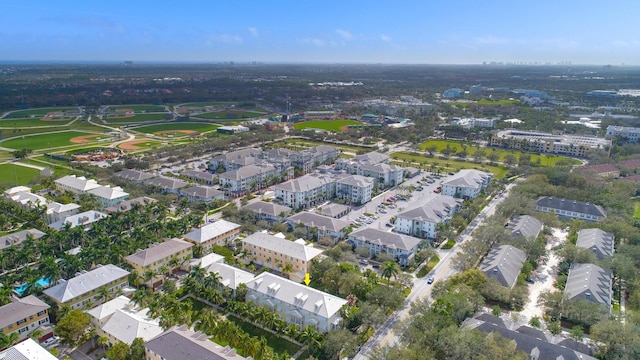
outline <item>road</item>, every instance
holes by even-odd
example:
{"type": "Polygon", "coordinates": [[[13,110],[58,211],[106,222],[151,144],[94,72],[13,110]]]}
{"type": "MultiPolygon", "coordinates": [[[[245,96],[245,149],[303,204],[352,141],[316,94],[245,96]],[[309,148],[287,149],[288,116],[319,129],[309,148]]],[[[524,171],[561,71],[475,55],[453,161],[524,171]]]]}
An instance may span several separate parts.
{"type": "MultiPolygon", "coordinates": [[[[457,245],[449,250],[438,250],[440,261],[428,275],[423,278],[416,278],[411,292],[405,301],[403,308],[393,313],[368,341],[361,348],[354,358],[354,360],[363,360],[368,359],[372,351],[377,348],[398,343],[399,339],[395,333],[395,327],[401,321],[407,318],[412,304],[416,303],[422,300],[433,301],[430,297],[432,288],[432,284],[427,284],[427,279],[430,275],[436,281],[443,281],[449,278],[457,272],[453,265],[452,261],[460,250],[461,246],[457,245]]],[[[505,190],[491,201],[473,220],[464,232],[458,237],[458,244],[462,243],[471,238],[471,234],[482,222],[482,220],[494,214],[497,206],[500,203],[507,197],[509,192],[522,179],[518,179],[507,186],[505,190]]]]}

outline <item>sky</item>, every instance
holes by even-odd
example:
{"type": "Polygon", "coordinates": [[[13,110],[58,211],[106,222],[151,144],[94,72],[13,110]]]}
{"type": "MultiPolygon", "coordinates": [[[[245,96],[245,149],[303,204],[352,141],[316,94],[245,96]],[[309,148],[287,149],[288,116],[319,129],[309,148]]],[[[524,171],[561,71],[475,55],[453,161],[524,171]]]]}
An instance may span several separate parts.
{"type": "Polygon", "coordinates": [[[320,1],[234,0],[145,1],[41,0],[8,1],[2,3],[0,21],[0,61],[37,61],[118,62],[122,61],[212,63],[224,61],[282,63],[393,63],[416,64],[478,64],[484,62],[570,62],[580,64],[640,65],[640,38],[637,24],[640,4],[637,0],[596,1],[590,0],[488,1],[470,0],[447,1],[325,0],[320,1]]]}

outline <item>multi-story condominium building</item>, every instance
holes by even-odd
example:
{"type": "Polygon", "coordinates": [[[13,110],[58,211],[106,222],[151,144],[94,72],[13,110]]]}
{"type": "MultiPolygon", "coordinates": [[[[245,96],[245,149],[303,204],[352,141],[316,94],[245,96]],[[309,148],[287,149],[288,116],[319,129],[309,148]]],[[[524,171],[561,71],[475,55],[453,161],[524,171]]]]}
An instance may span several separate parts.
{"type": "Polygon", "coordinates": [[[88,305],[94,306],[109,300],[117,295],[119,291],[128,285],[128,278],[129,272],[109,263],[108,265],[98,265],[95,269],[88,271],[84,271],[72,278],[67,280],[62,280],[56,285],[44,290],[44,294],[60,306],[67,304],[72,309],[86,309],[88,305]],[[106,298],[102,295],[108,295],[106,298]],[[104,293],[101,289],[105,289],[104,293]]]}
{"type": "Polygon", "coordinates": [[[335,197],[335,184],[336,176],[328,174],[310,174],[282,183],[275,186],[275,197],[282,202],[283,205],[296,209],[310,207],[335,197]]]}
{"type": "Polygon", "coordinates": [[[123,191],[120,187],[101,186],[90,190],[87,193],[92,195],[96,197],[100,204],[101,208],[105,208],[110,206],[114,206],[121,202],[125,200],[129,197],[129,193],[123,191]]]}
{"type": "Polygon", "coordinates": [[[624,139],[629,142],[637,143],[640,139],[640,128],[634,127],[617,126],[613,125],[609,125],[607,128],[605,137],[608,139],[612,139],[615,137],[620,137],[624,139]]]}
{"type": "Polygon", "coordinates": [[[194,244],[202,246],[205,254],[209,253],[214,245],[224,246],[236,239],[240,232],[241,225],[221,219],[211,223],[209,223],[201,227],[193,229],[193,230],[183,236],[184,240],[194,244]]]}
{"type": "Polygon", "coordinates": [[[267,306],[289,324],[294,324],[302,328],[312,326],[319,332],[324,333],[339,328],[341,320],[340,309],[348,302],[343,299],[290,280],[265,272],[257,276],[247,284],[247,290],[246,301],[252,302],[262,306],[267,306]]]}
{"type": "Polygon", "coordinates": [[[137,310],[132,307],[124,307],[126,308],[116,310],[109,318],[102,327],[96,329],[96,337],[105,336],[108,340],[108,346],[113,346],[118,342],[122,342],[130,346],[136,338],[140,338],[145,341],[149,341],[163,332],[163,328],[159,325],[159,318],[154,319],[150,317],[148,308],[137,310]]]}
{"type": "Polygon", "coordinates": [[[396,217],[395,224],[395,232],[423,238],[435,239],[437,235],[436,227],[440,223],[447,223],[456,212],[459,211],[462,201],[446,195],[436,195],[427,201],[421,206],[399,213],[396,217]]]}
{"type": "Polygon", "coordinates": [[[182,325],[171,328],[145,343],[145,359],[150,360],[206,359],[217,360],[249,360],[237,354],[236,350],[228,346],[223,347],[208,339],[206,334],[189,330],[188,325],[182,325]]]}
{"type": "Polygon", "coordinates": [[[378,188],[382,188],[393,187],[400,184],[404,181],[404,168],[396,165],[391,165],[382,163],[373,165],[365,164],[360,167],[359,174],[374,179],[378,188]]]}
{"type": "Polygon", "coordinates": [[[475,199],[480,193],[483,190],[488,186],[492,179],[492,174],[472,169],[464,169],[459,172],[442,183],[442,188],[441,193],[445,195],[467,199],[475,199]]]}
{"type": "Polygon", "coordinates": [[[152,178],[156,176],[142,171],[130,169],[125,169],[121,171],[114,174],[116,176],[122,179],[133,182],[140,183],[144,182],[144,181],[152,178]]]}
{"type": "Polygon", "coordinates": [[[614,253],[615,238],[613,233],[609,233],[597,228],[591,228],[589,229],[583,229],[578,232],[576,244],[577,247],[585,248],[591,250],[596,256],[600,260],[610,259],[614,253]]]}
{"type": "Polygon", "coordinates": [[[222,285],[235,291],[240,284],[246,284],[255,278],[255,275],[249,272],[242,270],[230,265],[223,263],[218,262],[214,262],[206,268],[210,273],[214,273],[219,276],[219,280],[222,285]]]}
{"type": "Polygon", "coordinates": [[[255,191],[264,188],[278,180],[280,176],[279,173],[273,165],[255,164],[251,165],[245,166],[235,170],[227,171],[219,176],[220,187],[224,190],[227,196],[237,197],[245,194],[249,191],[255,191]]]}
{"type": "Polygon", "coordinates": [[[541,197],[536,200],[535,210],[550,213],[554,213],[563,218],[574,218],[589,221],[598,221],[603,219],[607,216],[605,210],[600,206],[594,204],[561,198],[551,197],[541,197]]]}
{"type": "Polygon", "coordinates": [[[527,257],[525,252],[510,245],[499,245],[492,248],[481,264],[480,269],[488,278],[492,278],[498,281],[503,286],[511,288],[515,285],[519,274],[524,263],[527,257]]]}
{"type": "Polygon", "coordinates": [[[490,146],[524,150],[539,153],[547,153],[567,155],[579,157],[585,157],[595,152],[609,155],[611,148],[611,140],[595,137],[588,136],[568,135],[567,134],[559,135],[534,131],[518,130],[504,130],[498,132],[491,137],[490,142],[490,146]]]}
{"type": "Polygon", "coordinates": [[[36,330],[42,325],[49,324],[49,315],[48,311],[50,306],[32,294],[23,298],[12,297],[11,302],[0,307],[0,328],[2,331],[2,335],[6,336],[12,333],[18,333],[18,342],[28,338],[31,333],[36,330]]]}
{"type": "Polygon", "coordinates": [[[48,226],[51,228],[59,231],[68,227],[73,228],[77,226],[82,226],[86,230],[90,228],[93,223],[109,216],[104,213],[97,211],[91,210],[85,212],[76,214],[71,216],[68,216],[61,220],[53,223],[48,226]]]}
{"type": "Polygon", "coordinates": [[[209,161],[211,170],[217,170],[221,167],[226,171],[236,170],[245,166],[251,165],[256,163],[257,159],[262,153],[261,149],[248,148],[250,149],[245,149],[229,152],[215,156],[209,161]]]}
{"type": "Polygon", "coordinates": [[[277,204],[272,202],[267,202],[259,201],[247,205],[242,208],[247,209],[253,212],[257,216],[258,220],[265,220],[272,224],[275,222],[283,222],[291,214],[292,210],[290,207],[285,206],[277,204]]]}
{"type": "Polygon", "coordinates": [[[291,216],[287,219],[287,223],[292,227],[296,227],[300,224],[304,225],[309,239],[320,239],[324,237],[330,237],[336,242],[344,238],[346,235],[347,228],[350,226],[349,222],[330,217],[325,216],[310,212],[300,212],[291,216]]]}
{"type": "Polygon", "coordinates": [[[312,169],[320,165],[333,163],[338,157],[340,153],[339,149],[333,146],[327,145],[321,145],[304,150],[295,154],[292,165],[304,174],[311,172],[312,169]]]}
{"type": "Polygon", "coordinates": [[[84,194],[93,189],[100,187],[96,180],[91,179],[87,179],[84,177],[76,177],[76,175],[68,175],[55,180],[56,187],[61,191],[67,191],[76,194],[84,194]]]}
{"type": "Polygon", "coordinates": [[[384,252],[395,257],[400,264],[404,266],[408,266],[413,258],[421,241],[422,240],[414,237],[381,230],[373,228],[365,228],[353,232],[349,234],[348,241],[357,247],[365,247],[369,249],[371,254],[377,254],[384,252]]]}
{"type": "Polygon", "coordinates": [[[451,125],[454,125],[469,129],[475,127],[490,128],[494,128],[499,118],[490,118],[492,119],[484,118],[463,118],[455,117],[451,119],[451,125]]]}
{"type": "Polygon", "coordinates": [[[220,191],[208,186],[191,186],[189,187],[181,188],[179,191],[179,196],[187,198],[191,202],[210,202],[216,200],[223,200],[225,196],[224,192],[220,191]]]}
{"type": "Polygon", "coordinates": [[[143,182],[146,186],[154,188],[168,194],[179,194],[179,189],[183,188],[189,185],[189,183],[179,179],[161,176],[144,180],[143,182]]]}
{"type": "Polygon", "coordinates": [[[612,290],[613,280],[612,271],[605,269],[593,264],[573,264],[570,268],[564,291],[569,300],[578,299],[583,299],[594,303],[601,304],[611,311],[612,290]]]}
{"type": "Polygon", "coordinates": [[[371,200],[374,184],[374,179],[358,175],[352,175],[338,179],[335,183],[336,189],[335,193],[337,198],[341,199],[353,204],[360,205],[367,203],[371,200]]]}
{"type": "Polygon", "coordinates": [[[50,352],[32,339],[26,339],[26,340],[8,348],[0,352],[0,359],[13,360],[57,360],[57,358],[50,352]]]}
{"type": "Polygon", "coordinates": [[[28,238],[35,240],[39,239],[46,235],[45,233],[39,230],[35,229],[29,229],[27,230],[23,230],[6,235],[0,236],[0,251],[12,246],[19,246],[28,238]]]}
{"type": "Polygon", "coordinates": [[[279,271],[288,263],[292,264],[293,272],[289,274],[290,278],[296,281],[300,281],[305,278],[305,274],[310,272],[313,259],[321,254],[322,250],[314,248],[312,245],[307,245],[304,240],[290,241],[283,238],[261,232],[253,234],[242,240],[243,248],[250,252],[250,257],[245,258],[245,263],[249,263],[253,262],[258,265],[279,271]]]}
{"type": "Polygon", "coordinates": [[[126,200],[116,205],[105,208],[105,212],[109,214],[122,211],[123,212],[129,211],[135,206],[145,207],[149,205],[157,202],[157,200],[152,198],[143,196],[144,197],[133,198],[135,199],[126,200]]]}
{"type": "Polygon", "coordinates": [[[448,89],[443,92],[442,97],[449,99],[457,98],[461,97],[464,92],[462,89],[456,88],[450,88],[452,89],[448,89]]]}
{"type": "Polygon", "coordinates": [[[144,277],[148,273],[152,273],[155,275],[146,282],[147,286],[154,289],[162,284],[165,276],[170,273],[174,273],[187,263],[193,257],[192,243],[178,239],[168,239],[161,243],[155,243],[145,249],[128,256],[125,259],[139,275],[144,277]]]}

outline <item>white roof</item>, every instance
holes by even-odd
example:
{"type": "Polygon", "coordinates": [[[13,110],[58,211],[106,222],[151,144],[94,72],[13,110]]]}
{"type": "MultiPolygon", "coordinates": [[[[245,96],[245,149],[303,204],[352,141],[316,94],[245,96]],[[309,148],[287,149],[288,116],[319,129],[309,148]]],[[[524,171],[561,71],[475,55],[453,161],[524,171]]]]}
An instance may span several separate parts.
{"type": "Polygon", "coordinates": [[[240,225],[235,223],[224,220],[219,220],[215,222],[207,224],[188,233],[184,237],[185,239],[190,240],[197,243],[203,243],[209,240],[221,235],[225,233],[241,227],[240,225]]]}
{"type": "Polygon", "coordinates": [[[10,197],[11,200],[22,205],[37,206],[43,206],[47,204],[47,198],[32,193],[27,191],[19,191],[11,194],[10,197]]]}
{"type": "Polygon", "coordinates": [[[52,202],[47,204],[47,207],[46,214],[61,213],[62,213],[74,210],[80,208],[80,205],[73,203],[65,204],[61,204],[56,202],[52,202]]]}
{"type": "Polygon", "coordinates": [[[463,169],[447,180],[442,183],[443,186],[449,186],[471,188],[480,188],[486,181],[492,177],[493,174],[473,169],[463,169]]]}
{"type": "Polygon", "coordinates": [[[59,230],[63,229],[68,222],[71,228],[82,225],[88,225],[92,223],[100,220],[104,218],[108,217],[108,215],[104,213],[97,211],[91,210],[85,212],[65,217],[64,219],[53,223],[48,226],[54,229],[59,230]]]}
{"type": "Polygon", "coordinates": [[[18,192],[31,192],[31,188],[26,186],[17,186],[8,189],[4,191],[5,195],[9,196],[18,192]]]}
{"type": "Polygon", "coordinates": [[[224,263],[224,256],[215,253],[211,253],[206,255],[201,258],[195,258],[191,259],[190,264],[192,267],[195,266],[199,266],[205,268],[214,263],[224,263]]]}
{"type": "Polygon", "coordinates": [[[310,287],[275,275],[270,273],[264,272],[257,276],[247,284],[249,290],[268,295],[282,302],[292,305],[293,309],[298,308],[316,314],[325,318],[330,318],[334,315],[339,312],[341,307],[348,302],[343,299],[310,287]]]}
{"type": "Polygon", "coordinates": [[[71,300],[88,292],[99,288],[115,280],[128,276],[129,272],[114,265],[109,264],[102,266],[100,265],[93,270],[82,273],[68,280],[62,280],[56,285],[43,291],[45,294],[61,303],[71,300]]]}
{"type": "Polygon", "coordinates": [[[11,347],[1,352],[0,353],[0,359],[5,360],[57,360],[57,358],[31,338],[27,338],[26,340],[11,347]]]}
{"type": "Polygon", "coordinates": [[[314,258],[322,253],[322,250],[314,248],[312,245],[305,245],[264,233],[255,233],[242,240],[243,246],[244,244],[251,245],[255,245],[271,251],[305,261],[310,261],[314,258]]]}
{"type": "Polygon", "coordinates": [[[85,312],[99,321],[110,317],[118,310],[123,309],[130,303],[130,299],[125,296],[121,295],[113,299],[91,309],[85,312]]]}
{"type": "Polygon", "coordinates": [[[254,279],[255,276],[253,274],[224,263],[213,263],[206,269],[210,272],[216,273],[220,276],[220,280],[223,285],[230,288],[235,290],[239,284],[243,283],[245,284],[254,279]]]}
{"type": "Polygon", "coordinates": [[[74,175],[68,175],[63,177],[56,180],[55,179],[55,183],[59,185],[65,185],[71,188],[75,189],[79,191],[88,191],[96,188],[101,186],[95,180],[91,179],[87,180],[85,177],[81,176],[82,177],[77,177],[74,175]]]}
{"type": "Polygon", "coordinates": [[[134,311],[123,309],[116,310],[109,320],[105,323],[102,329],[104,332],[129,345],[138,337],[143,339],[145,342],[150,340],[164,331],[160,326],[158,319],[152,319],[148,314],[149,308],[138,311],[134,311]]]}
{"type": "Polygon", "coordinates": [[[122,188],[117,186],[112,188],[108,186],[100,186],[87,192],[101,198],[111,200],[126,197],[130,194],[123,191],[122,188]]]}

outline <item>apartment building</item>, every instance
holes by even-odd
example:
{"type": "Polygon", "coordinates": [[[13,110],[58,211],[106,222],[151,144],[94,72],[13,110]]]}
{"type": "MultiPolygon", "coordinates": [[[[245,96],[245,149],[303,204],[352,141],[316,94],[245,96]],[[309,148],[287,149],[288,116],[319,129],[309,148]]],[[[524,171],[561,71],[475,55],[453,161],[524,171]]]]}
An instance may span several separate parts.
{"type": "Polygon", "coordinates": [[[126,257],[125,259],[141,277],[147,273],[152,272],[156,275],[146,281],[145,285],[153,289],[162,285],[165,276],[178,270],[183,266],[186,265],[193,255],[192,243],[178,239],[168,239],[161,243],[155,243],[144,249],[126,257]]]}
{"type": "Polygon", "coordinates": [[[593,264],[573,264],[569,270],[564,292],[569,300],[578,299],[583,299],[587,301],[602,305],[611,311],[612,307],[613,292],[612,288],[613,282],[613,276],[611,270],[605,269],[593,264]]]}
{"type": "Polygon", "coordinates": [[[34,228],[34,229],[23,230],[12,233],[6,235],[0,236],[0,251],[12,246],[19,246],[28,238],[35,240],[37,240],[47,235],[43,232],[34,228]]]}
{"type": "Polygon", "coordinates": [[[370,250],[370,254],[374,255],[383,252],[393,256],[398,261],[400,265],[408,266],[413,258],[418,249],[421,239],[410,236],[395,233],[372,228],[365,228],[353,232],[349,234],[348,241],[356,247],[365,247],[370,250]]]}
{"type": "Polygon", "coordinates": [[[492,146],[529,151],[536,153],[545,153],[566,155],[580,157],[585,157],[595,152],[598,152],[608,156],[612,145],[611,140],[592,136],[585,136],[562,134],[553,134],[534,131],[518,130],[504,130],[498,132],[491,137],[489,145],[492,146]]]}
{"type": "Polygon", "coordinates": [[[251,148],[245,149],[229,152],[215,156],[209,161],[210,167],[212,170],[216,171],[220,168],[224,168],[225,172],[239,169],[245,166],[251,165],[256,163],[258,158],[262,152],[260,149],[251,148]]]}
{"type": "Polygon", "coordinates": [[[310,207],[326,201],[335,197],[335,182],[337,177],[330,174],[309,174],[299,178],[288,181],[275,186],[275,197],[284,205],[294,209],[298,209],[310,207]]]}
{"type": "Polygon", "coordinates": [[[582,248],[591,250],[596,256],[598,260],[602,260],[611,259],[614,254],[615,238],[613,233],[609,233],[597,228],[592,228],[588,229],[583,229],[578,232],[577,237],[576,246],[582,248]]]}
{"type": "Polygon", "coordinates": [[[609,125],[607,128],[605,137],[608,139],[612,139],[616,137],[620,137],[624,139],[624,140],[628,142],[637,143],[640,139],[640,128],[636,127],[617,126],[613,125],[609,125]]]}
{"type": "Polygon", "coordinates": [[[536,200],[535,210],[550,213],[554,213],[563,218],[574,218],[589,221],[598,221],[604,219],[606,216],[606,212],[601,206],[590,203],[561,198],[551,197],[541,197],[536,200]]]}
{"type": "Polygon", "coordinates": [[[32,294],[23,298],[12,297],[11,302],[0,307],[0,327],[4,336],[14,333],[18,334],[18,342],[28,338],[30,334],[36,330],[42,325],[49,324],[49,310],[50,306],[32,294]]]}
{"type": "Polygon", "coordinates": [[[307,238],[318,240],[324,237],[330,237],[336,242],[344,238],[346,235],[347,228],[351,225],[349,222],[330,217],[324,216],[316,213],[303,211],[290,216],[286,221],[292,228],[302,224],[307,232],[307,238]]]}
{"type": "Polygon", "coordinates": [[[473,169],[463,169],[442,183],[442,187],[441,194],[466,199],[474,199],[488,186],[492,179],[492,174],[490,173],[480,171],[473,169]]]}
{"type": "Polygon", "coordinates": [[[399,213],[396,217],[394,231],[405,234],[422,238],[435,239],[437,235],[436,227],[440,223],[448,223],[452,216],[459,211],[462,201],[461,199],[457,199],[447,195],[436,195],[429,199],[421,206],[399,213]]]}
{"type": "Polygon", "coordinates": [[[335,185],[335,193],[337,198],[344,200],[351,204],[360,205],[367,203],[371,200],[374,184],[374,179],[368,177],[357,175],[350,175],[336,180],[335,185]]]}
{"type": "Polygon", "coordinates": [[[495,279],[501,285],[512,289],[516,283],[522,267],[527,257],[526,253],[523,251],[510,245],[498,245],[493,247],[480,265],[480,270],[489,278],[495,279]]]}
{"type": "Polygon", "coordinates": [[[219,178],[220,186],[224,191],[227,196],[236,197],[244,195],[248,192],[259,190],[264,188],[279,179],[280,174],[274,166],[265,164],[252,164],[220,174],[219,178]]]}
{"type": "Polygon", "coordinates": [[[263,220],[267,221],[272,224],[276,222],[283,222],[291,214],[292,210],[290,207],[284,206],[271,202],[257,201],[259,202],[254,202],[243,207],[245,209],[252,211],[256,216],[258,220],[263,220]]]}
{"type": "Polygon", "coordinates": [[[10,200],[17,203],[22,207],[26,209],[34,209],[38,207],[46,207],[44,215],[45,221],[49,224],[59,221],[69,216],[76,215],[79,211],[80,205],[72,203],[68,204],[61,204],[56,202],[50,201],[44,197],[36,194],[31,193],[31,188],[24,186],[18,186],[6,190],[4,193],[6,199],[10,200]]]}
{"type": "Polygon", "coordinates": [[[218,190],[208,186],[188,186],[190,187],[181,188],[179,191],[179,196],[186,198],[190,202],[209,202],[217,200],[224,200],[225,196],[224,192],[218,190]]]}
{"type": "Polygon", "coordinates": [[[223,246],[234,241],[240,233],[241,225],[225,220],[221,219],[211,223],[209,223],[193,230],[183,236],[183,239],[195,245],[201,245],[206,255],[210,252],[212,247],[216,245],[223,246]]]}

